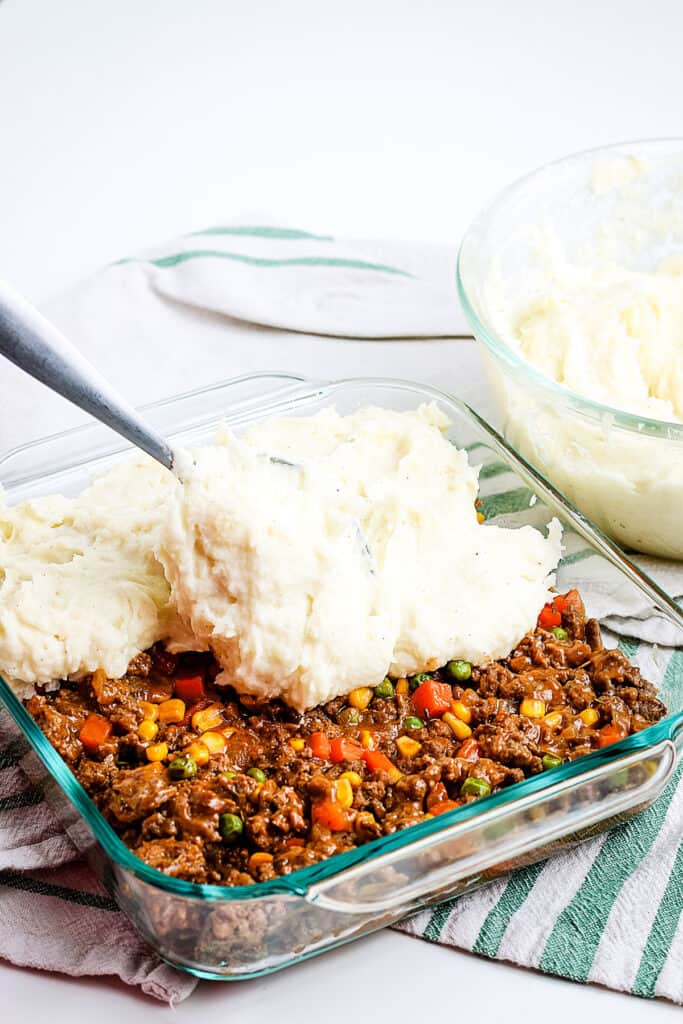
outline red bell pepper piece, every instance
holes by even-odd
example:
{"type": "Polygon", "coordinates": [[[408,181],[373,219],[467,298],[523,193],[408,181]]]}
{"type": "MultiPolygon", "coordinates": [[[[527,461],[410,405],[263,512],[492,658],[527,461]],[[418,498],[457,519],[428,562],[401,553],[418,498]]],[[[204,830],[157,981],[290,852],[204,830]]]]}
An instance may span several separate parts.
{"type": "Polygon", "coordinates": [[[363,757],[364,749],[357,741],[347,737],[338,737],[333,739],[330,743],[329,759],[334,763],[339,763],[346,760],[358,760],[363,757]]]}
{"type": "Polygon", "coordinates": [[[109,738],[112,732],[112,724],[109,720],[98,714],[90,713],[79,731],[79,738],[83,746],[88,753],[93,753],[109,738]]]}
{"type": "Polygon", "coordinates": [[[192,673],[188,672],[187,674],[180,674],[175,677],[174,682],[175,694],[188,705],[196,703],[205,696],[204,679],[200,673],[192,673]]]}
{"type": "Polygon", "coordinates": [[[612,723],[601,728],[598,733],[598,747],[602,748],[624,739],[626,734],[624,730],[612,723]]]}
{"type": "Polygon", "coordinates": [[[308,738],[307,742],[314,756],[327,761],[330,757],[330,751],[331,747],[329,738],[322,732],[313,732],[308,738]]]}
{"type": "Polygon", "coordinates": [[[314,823],[318,823],[326,827],[332,831],[346,831],[349,827],[349,820],[348,816],[340,804],[329,799],[325,799],[313,803],[311,809],[311,818],[314,823]]]}
{"type": "Polygon", "coordinates": [[[561,625],[562,619],[561,613],[555,609],[554,604],[546,603],[543,607],[538,617],[537,622],[538,626],[545,630],[550,630],[561,625]]]}
{"type": "Polygon", "coordinates": [[[402,775],[401,771],[395,766],[387,756],[380,751],[367,749],[362,751],[362,757],[370,771],[375,772],[383,772],[389,775],[392,782],[398,781],[402,775]]]}
{"type": "Polygon", "coordinates": [[[420,717],[439,717],[451,709],[453,698],[452,687],[448,684],[431,679],[424,682],[415,690],[412,699],[415,710],[420,717]]]}

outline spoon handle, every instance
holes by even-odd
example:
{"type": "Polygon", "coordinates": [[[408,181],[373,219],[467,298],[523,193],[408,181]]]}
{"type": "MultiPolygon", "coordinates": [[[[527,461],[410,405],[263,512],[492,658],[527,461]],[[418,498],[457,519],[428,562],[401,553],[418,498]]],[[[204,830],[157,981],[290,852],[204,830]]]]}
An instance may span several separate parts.
{"type": "Polygon", "coordinates": [[[173,469],[173,451],[165,440],[148,426],[138,414],[81,354],[65,336],[7,283],[0,280],[0,353],[24,371],[102,422],[151,456],[169,469],[173,469]]]}

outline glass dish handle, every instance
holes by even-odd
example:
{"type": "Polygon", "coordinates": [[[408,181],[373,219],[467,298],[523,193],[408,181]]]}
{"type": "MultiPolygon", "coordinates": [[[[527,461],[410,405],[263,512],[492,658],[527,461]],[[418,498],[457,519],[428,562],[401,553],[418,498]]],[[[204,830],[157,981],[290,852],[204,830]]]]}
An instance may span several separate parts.
{"type": "Polygon", "coordinates": [[[522,863],[544,858],[563,845],[573,844],[619,822],[638,809],[647,806],[665,787],[676,765],[676,748],[669,738],[616,759],[506,805],[483,812],[349,868],[334,877],[310,885],[304,897],[311,903],[334,912],[352,914],[410,912],[429,898],[435,901],[459,894],[522,863]],[[533,850],[540,855],[529,856],[533,850]]]}

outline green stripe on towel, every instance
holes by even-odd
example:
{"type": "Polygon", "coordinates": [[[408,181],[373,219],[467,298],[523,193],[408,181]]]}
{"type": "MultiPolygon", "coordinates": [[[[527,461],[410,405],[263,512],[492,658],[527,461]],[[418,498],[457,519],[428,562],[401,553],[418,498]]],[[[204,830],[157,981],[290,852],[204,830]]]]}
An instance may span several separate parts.
{"type": "Polygon", "coordinates": [[[214,236],[232,236],[262,238],[273,240],[309,240],[333,242],[334,238],[330,236],[319,235],[296,229],[281,228],[264,226],[243,226],[233,227],[213,226],[202,230],[191,233],[185,237],[214,236]]]}
{"type": "Polygon", "coordinates": [[[495,462],[480,466],[479,476],[479,480],[486,480],[497,477],[504,474],[513,472],[510,466],[504,463],[499,462],[495,462]]]}
{"type": "Polygon", "coordinates": [[[677,854],[666,889],[663,895],[644,950],[632,991],[638,995],[652,997],[655,993],[655,986],[667,959],[676,932],[683,907],[683,840],[678,848],[677,854]]]}
{"type": "Polygon", "coordinates": [[[43,801],[43,793],[38,789],[34,789],[0,798],[0,812],[2,812],[37,805],[43,801]]]}
{"type": "Polygon", "coordinates": [[[521,870],[512,875],[498,901],[488,914],[480,930],[472,949],[473,952],[492,957],[496,956],[510,921],[513,916],[525,902],[544,866],[545,862],[541,861],[521,870]]]}
{"type": "Polygon", "coordinates": [[[71,889],[63,886],[45,882],[26,874],[9,870],[1,870],[0,875],[0,885],[20,891],[24,891],[45,896],[51,896],[74,903],[102,910],[117,912],[119,909],[112,897],[71,889]]]}
{"type": "Polygon", "coordinates": [[[533,492],[528,487],[521,487],[513,490],[501,492],[481,498],[481,510],[487,520],[503,514],[511,514],[526,510],[530,507],[533,492]]]}
{"type": "Polygon", "coordinates": [[[656,840],[682,773],[680,768],[662,796],[652,805],[630,821],[611,832],[598,853],[583,883],[571,901],[558,916],[539,963],[540,970],[569,977],[579,981],[586,981],[612,907],[625,882],[637,868],[656,840]]]}
{"type": "Polygon", "coordinates": [[[434,909],[423,933],[424,937],[434,942],[438,942],[444,926],[453,908],[453,901],[449,900],[434,909]]]}
{"type": "Polygon", "coordinates": [[[267,268],[299,266],[321,266],[374,271],[384,273],[412,278],[414,276],[405,271],[388,265],[337,257],[316,256],[287,258],[270,258],[251,256],[245,254],[225,252],[220,250],[201,249],[183,252],[156,258],[144,258],[130,257],[117,261],[112,265],[120,265],[132,263],[145,263],[160,268],[171,268],[194,259],[220,259],[243,263],[248,265],[267,268]]]}

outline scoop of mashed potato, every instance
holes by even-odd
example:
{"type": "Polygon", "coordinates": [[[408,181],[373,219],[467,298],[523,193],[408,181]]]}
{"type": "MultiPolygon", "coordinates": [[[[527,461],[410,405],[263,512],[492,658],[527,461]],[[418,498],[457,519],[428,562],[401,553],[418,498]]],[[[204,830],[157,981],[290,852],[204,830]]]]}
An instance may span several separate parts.
{"type": "MultiPolygon", "coordinates": [[[[223,668],[223,681],[262,699],[279,698],[302,710],[363,685],[375,685],[388,673],[399,676],[432,669],[455,657],[481,663],[505,655],[535,622],[560,555],[560,525],[555,523],[548,538],[528,526],[516,531],[478,524],[476,514],[477,472],[442,433],[448,422],[434,405],[402,413],[367,407],[346,418],[330,409],[305,419],[271,420],[238,439],[227,433],[219,445],[194,450],[182,466],[183,485],[176,482],[157,548],[182,626],[196,647],[211,648],[223,668]]],[[[175,649],[187,646],[187,640],[176,636],[175,649]]]]}
{"type": "Polygon", "coordinates": [[[163,511],[174,481],[164,469],[145,459],[121,464],[99,478],[78,497],[48,496],[10,507],[0,501],[0,671],[20,692],[32,690],[30,685],[104,669],[111,678],[123,675],[132,657],[170,632],[175,615],[170,599],[170,588],[155,554],[163,511]]]}
{"type": "Polygon", "coordinates": [[[586,267],[559,262],[543,293],[537,296],[508,323],[501,319],[501,331],[506,341],[544,374],[589,399],[642,416],[683,423],[683,257],[665,260],[656,272],[635,271],[611,263],[586,267]]]}

